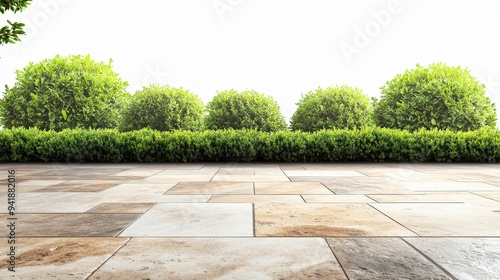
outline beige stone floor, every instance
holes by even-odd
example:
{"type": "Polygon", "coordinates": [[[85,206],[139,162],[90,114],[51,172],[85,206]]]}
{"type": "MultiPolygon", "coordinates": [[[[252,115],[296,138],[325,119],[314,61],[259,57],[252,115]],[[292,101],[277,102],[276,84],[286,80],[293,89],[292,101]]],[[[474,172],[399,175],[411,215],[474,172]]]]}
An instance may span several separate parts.
{"type": "Polygon", "coordinates": [[[0,181],[4,187],[0,189],[0,217],[2,221],[0,247],[0,279],[500,279],[500,164],[376,163],[258,163],[126,164],[96,163],[76,164],[54,163],[0,164],[0,181]],[[8,214],[7,170],[16,170],[15,216],[8,214]],[[8,224],[15,220],[15,272],[8,271],[10,246],[8,224]]]}

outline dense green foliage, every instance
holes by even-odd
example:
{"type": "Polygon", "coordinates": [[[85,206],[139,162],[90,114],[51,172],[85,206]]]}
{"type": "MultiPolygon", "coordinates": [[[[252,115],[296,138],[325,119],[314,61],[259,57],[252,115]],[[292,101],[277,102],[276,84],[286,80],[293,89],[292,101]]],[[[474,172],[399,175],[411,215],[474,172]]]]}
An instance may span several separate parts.
{"type": "Polygon", "coordinates": [[[457,67],[451,67],[439,62],[426,67],[418,65],[416,69],[408,70],[402,74],[398,75],[381,88],[382,94],[380,101],[375,105],[375,117],[378,125],[382,127],[415,130],[422,128],[430,129],[434,128],[457,131],[468,131],[478,129],[485,126],[496,127],[496,113],[494,105],[485,94],[485,86],[481,84],[472,76],[468,70],[457,67]]]}
{"type": "Polygon", "coordinates": [[[204,105],[198,96],[188,91],[181,88],[174,88],[169,86],[151,85],[136,92],[133,96],[127,107],[123,110],[120,128],[123,131],[138,130],[144,128],[148,128],[162,131],[185,130],[199,130],[203,127],[204,105]]]}
{"type": "Polygon", "coordinates": [[[373,113],[371,104],[367,95],[363,94],[360,89],[347,86],[339,86],[335,87],[329,87],[325,89],[319,88],[302,96],[301,100],[297,104],[297,109],[291,119],[291,126],[292,130],[311,131],[315,131],[323,129],[350,129],[359,128],[366,126],[373,125],[373,113]]]}
{"type": "MultiPolygon", "coordinates": [[[[25,24],[17,22],[12,22],[7,19],[7,25],[0,28],[0,45],[2,45],[10,43],[14,43],[20,41],[19,36],[25,34],[24,28],[25,24]]],[[[23,11],[27,6],[31,4],[32,0],[0,0],[0,13],[4,15],[6,11],[11,11],[15,13],[23,11]]]]}
{"type": "Polygon", "coordinates": [[[254,91],[249,90],[238,93],[236,90],[229,90],[218,92],[211,101],[207,104],[208,114],[206,121],[206,127],[213,130],[220,129],[254,129],[262,131],[277,131],[286,129],[286,123],[275,100],[271,97],[254,91]]]}
{"type": "Polygon", "coordinates": [[[6,128],[19,127],[36,127],[43,130],[49,129],[60,130],[67,128],[114,128],[117,124],[120,110],[129,95],[126,90],[127,83],[121,80],[116,73],[112,71],[111,61],[107,64],[102,62],[98,63],[92,60],[89,56],[71,55],[67,57],[58,56],[35,63],[31,63],[23,69],[16,71],[16,84],[11,88],[7,87],[3,97],[0,101],[0,121],[6,128]]]}
{"type": "Polygon", "coordinates": [[[407,161],[500,162],[500,131],[488,128],[466,132],[459,132],[432,130],[419,130],[414,132],[368,127],[360,130],[323,130],[312,133],[284,131],[274,132],[259,132],[255,130],[226,130],[194,132],[190,131],[161,132],[146,129],[121,133],[113,129],[96,130],[70,129],[59,132],[17,128],[0,130],[0,162],[29,162],[33,161],[64,162],[183,162],[210,161],[266,161],[270,162],[353,161],[407,161]]]}

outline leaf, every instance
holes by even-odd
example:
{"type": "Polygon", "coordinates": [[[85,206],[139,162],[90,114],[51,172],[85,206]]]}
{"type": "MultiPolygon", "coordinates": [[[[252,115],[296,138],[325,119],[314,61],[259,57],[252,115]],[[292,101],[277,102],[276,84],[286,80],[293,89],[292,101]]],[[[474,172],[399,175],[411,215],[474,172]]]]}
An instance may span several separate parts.
{"type": "Polygon", "coordinates": [[[62,115],[64,120],[67,120],[67,114],[65,110],[63,109],[62,108],[61,113],[62,115]]]}
{"type": "Polygon", "coordinates": [[[436,121],[433,117],[431,120],[432,125],[436,125],[436,121]]]}

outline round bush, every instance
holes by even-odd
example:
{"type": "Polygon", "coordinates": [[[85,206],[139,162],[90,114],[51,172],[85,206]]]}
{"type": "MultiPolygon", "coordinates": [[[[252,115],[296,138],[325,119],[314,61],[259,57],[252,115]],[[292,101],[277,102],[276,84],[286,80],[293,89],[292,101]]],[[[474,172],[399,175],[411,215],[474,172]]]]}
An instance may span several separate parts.
{"type": "Polygon", "coordinates": [[[324,90],[321,88],[303,95],[301,99],[297,104],[297,109],[291,119],[291,129],[298,130],[309,132],[325,129],[353,129],[371,125],[373,124],[373,113],[371,104],[369,98],[360,89],[347,86],[339,86],[335,87],[329,87],[324,90]]]}
{"type": "Polygon", "coordinates": [[[262,131],[276,131],[286,129],[286,123],[275,100],[271,96],[267,96],[258,92],[249,90],[239,93],[235,90],[228,90],[226,91],[218,92],[211,101],[207,104],[208,114],[205,124],[208,129],[254,129],[262,131]]]}
{"type": "Polygon", "coordinates": [[[122,123],[120,127],[122,131],[138,130],[144,128],[148,128],[162,131],[185,130],[201,130],[203,123],[204,105],[198,96],[188,91],[181,88],[174,88],[169,86],[151,85],[136,92],[128,105],[124,110],[122,116],[122,123]]]}
{"type": "Polygon", "coordinates": [[[107,64],[102,62],[98,63],[94,61],[88,56],[72,55],[64,57],[58,55],[51,59],[47,59],[37,63],[31,63],[23,69],[16,71],[16,84],[11,88],[6,87],[3,97],[0,101],[0,116],[1,122],[6,128],[19,127],[36,127],[43,130],[61,130],[67,128],[112,128],[116,126],[120,110],[129,95],[126,91],[127,83],[121,80],[118,75],[112,70],[111,61],[107,64]]]}
{"type": "Polygon", "coordinates": [[[381,88],[382,94],[380,101],[375,105],[375,118],[378,125],[382,127],[404,129],[413,131],[422,128],[431,129],[435,128],[444,130],[461,131],[475,130],[485,126],[495,127],[496,121],[496,109],[489,99],[485,94],[485,86],[479,83],[470,73],[467,69],[447,66],[443,63],[437,63],[425,68],[418,64],[416,69],[408,70],[389,81],[381,88]]]}

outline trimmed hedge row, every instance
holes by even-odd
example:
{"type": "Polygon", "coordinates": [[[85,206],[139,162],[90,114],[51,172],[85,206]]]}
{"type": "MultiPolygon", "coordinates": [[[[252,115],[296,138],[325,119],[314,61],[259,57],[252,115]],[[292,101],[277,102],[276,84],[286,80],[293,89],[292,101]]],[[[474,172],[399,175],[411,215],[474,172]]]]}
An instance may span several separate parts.
{"type": "Polygon", "coordinates": [[[144,129],[136,131],[124,132],[109,129],[97,130],[64,130],[60,132],[18,128],[0,130],[0,162],[162,162],[232,161],[301,162],[370,161],[381,162],[385,161],[438,162],[500,162],[500,131],[493,129],[483,129],[467,132],[458,132],[431,130],[421,130],[413,132],[371,127],[358,130],[323,130],[312,133],[287,131],[273,132],[260,132],[253,130],[212,130],[196,132],[186,131],[162,132],[144,129]]]}

